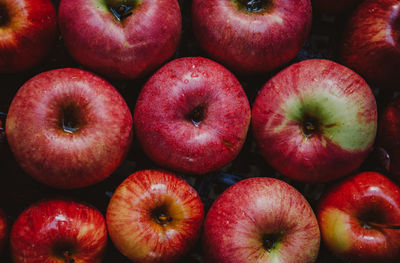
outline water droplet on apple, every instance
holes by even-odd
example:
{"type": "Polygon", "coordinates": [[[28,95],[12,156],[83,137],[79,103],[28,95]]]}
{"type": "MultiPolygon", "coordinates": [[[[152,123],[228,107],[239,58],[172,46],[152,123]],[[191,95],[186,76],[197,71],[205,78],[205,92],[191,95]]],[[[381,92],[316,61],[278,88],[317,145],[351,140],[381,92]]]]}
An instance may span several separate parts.
{"type": "Polygon", "coordinates": [[[188,78],[187,80],[186,78],[184,81],[185,84],[188,84],[189,82],[188,78]]]}
{"type": "Polygon", "coordinates": [[[192,78],[197,78],[199,75],[195,72],[194,71],[191,75],[192,78]]]}
{"type": "Polygon", "coordinates": [[[208,76],[207,72],[203,72],[202,74],[204,77],[208,77],[208,76]]]}

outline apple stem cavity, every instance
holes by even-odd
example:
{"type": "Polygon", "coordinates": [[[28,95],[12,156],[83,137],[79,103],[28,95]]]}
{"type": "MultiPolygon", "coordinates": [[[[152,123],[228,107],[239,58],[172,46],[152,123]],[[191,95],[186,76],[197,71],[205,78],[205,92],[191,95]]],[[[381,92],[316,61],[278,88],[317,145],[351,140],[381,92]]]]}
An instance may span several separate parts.
{"type": "Polygon", "coordinates": [[[255,13],[267,10],[268,9],[272,6],[272,1],[268,0],[239,0],[240,7],[249,12],[255,12],[255,13]]]}
{"type": "Polygon", "coordinates": [[[0,26],[3,26],[7,24],[9,20],[9,16],[6,8],[4,5],[5,4],[0,3],[0,26]]]}
{"type": "Polygon", "coordinates": [[[155,218],[157,223],[163,226],[164,226],[169,223],[172,222],[172,217],[168,216],[162,212],[158,214],[155,218]]]}
{"type": "Polygon", "coordinates": [[[197,127],[200,125],[204,118],[204,113],[205,107],[202,105],[195,107],[186,117],[186,119],[190,121],[197,127]]]}
{"type": "Polygon", "coordinates": [[[262,239],[263,247],[269,252],[271,252],[276,246],[280,238],[280,235],[276,234],[265,234],[262,239]]]}
{"type": "Polygon", "coordinates": [[[67,251],[64,252],[63,255],[65,263],[73,263],[76,261],[72,258],[72,254],[71,252],[67,250],[67,251]]]}
{"type": "Polygon", "coordinates": [[[64,132],[72,134],[78,131],[82,125],[82,124],[79,117],[79,110],[74,106],[70,105],[65,107],[64,106],[61,110],[60,115],[60,126],[64,132]]]}
{"type": "Polygon", "coordinates": [[[135,6],[128,5],[124,4],[121,4],[117,6],[110,6],[109,8],[111,12],[118,21],[121,22],[126,18],[131,15],[132,15],[132,10],[133,10],[135,6]]]}

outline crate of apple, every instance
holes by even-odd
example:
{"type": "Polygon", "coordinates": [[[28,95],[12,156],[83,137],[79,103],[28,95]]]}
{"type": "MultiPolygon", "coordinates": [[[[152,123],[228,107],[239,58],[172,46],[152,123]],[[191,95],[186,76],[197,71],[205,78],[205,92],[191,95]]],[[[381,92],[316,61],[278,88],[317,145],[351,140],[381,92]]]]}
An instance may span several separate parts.
{"type": "Polygon", "coordinates": [[[400,262],[400,101],[397,97],[400,91],[400,0],[333,1],[323,0],[105,0],[2,0],[0,4],[0,78],[3,84],[0,99],[0,152],[3,174],[0,190],[0,262],[297,262],[400,262]]]}

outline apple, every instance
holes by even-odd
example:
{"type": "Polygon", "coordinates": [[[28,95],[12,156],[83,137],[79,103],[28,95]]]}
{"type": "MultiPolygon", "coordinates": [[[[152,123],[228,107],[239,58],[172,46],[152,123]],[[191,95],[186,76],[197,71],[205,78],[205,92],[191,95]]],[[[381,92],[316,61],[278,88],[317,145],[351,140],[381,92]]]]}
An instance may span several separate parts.
{"type": "Polygon", "coordinates": [[[383,161],[384,166],[388,172],[396,176],[399,181],[400,179],[400,96],[398,98],[390,102],[385,108],[380,115],[378,126],[378,133],[377,144],[381,154],[381,161],[383,161]]]}
{"type": "Polygon", "coordinates": [[[134,114],[134,124],[137,137],[143,149],[148,156],[159,165],[184,173],[201,174],[217,170],[230,163],[240,152],[247,134],[251,113],[248,99],[236,77],[225,68],[217,63],[201,57],[187,57],[175,60],[165,65],[150,78],[143,88],[136,103],[134,114]]]}
{"type": "Polygon", "coordinates": [[[193,246],[199,235],[204,216],[203,205],[197,193],[187,182],[170,172],[158,170],[143,170],[135,173],[128,177],[116,190],[113,194],[107,209],[106,220],[109,234],[114,244],[120,252],[134,262],[175,262],[180,256],[184,254],[193,246]]]}
{"type": "Polygon", "coordinates": [[[321,199],[318,210],[318,219],[321,231],[322,238],[326,246],[332,251],[343,259],[350,262],[399,262],[400,258],[400,189],[397,185],[381,174],[374,172],[363,172],[346,179],[335,186],[321,199]]]}
{"type": "Polygon", "coordinates": [[[377,108],[375,98],[366,82],[357,74],[344,66],[328,60],[312,59],[294,64],[285,69],[269,80],[259,92],[253,106],[252,113],[252,124],[254,136],[263,156],[271,166],[287,177],[299,181],[312,183],[327,182],[345,175],[359,167],[371,151],[374,143],[377,127],[377,108]]]}
{"type": "Polygon", "coordinates": [[[140,77],[152,71],[173,55],[178,45],[181,31],[181,17],[180,8],[177,0],[61,0],[59,8],[59,18],[60,30],[67,48],[70,53],[78,62],[95,71],[110,77],[124,79],[140,77]]]}
{"type": "Polygon", "coordinates": [[[309,34],[312,20],[312,12],[310,0],[224,0],[194,0],[192,7],[192,21],[194,33],[201,47],[212,57],[234,71],[243,74],[255,74],[270,71],[288,62],[296,56],[309,34]]]}
{"type": "Polygon", "coordinates": [[[364,0],[312,0],[312,7],[321,12],[333,15],[339,15],[350,11],[364,0]]]}
{"type": "Polygon", "coordinates": [[[400,0],[364,0],[358,7],[351,17],[345,30],[343,43],[340,52],[340,58],[343,64],[354,70],[366,79],[384,89],[395,89],[399,90],[400,76],[399,72],[400,64],[400,0]]]}
{"type": "Polygon", "coordinates": [[[64,263],[101,263],[106,247],[107,239],[107,233],[105,221],[103,216],[96,208],[79,202],[59,199],[51,199],[33,204],[20,214],[12,226],[10,237],[11,251],[13,262],[18,263],[32,263],[41,262],[64,263]]]}
{"type": "Polygon", "coordinates": [[[27,173],[43,183],[53,187],[70,189],[92,185],[108,177],[123,161],[129,149],[133,134],[132,129],[132,117],[129,109],[123,98],[113,86],[101,78],[89,72],[71,68],[65,68],[48,71],[35,76],[24,84],[18,91],[11,103],[6,120],[6,134],[10,148],[19,164],[27,173]]]}
{"type": "Polygon", "coordinates": [[[7,218],[3,211],[1,209],[0,212],[0,254],[2,253],[5,246],[5,244],[7,241],[8,233],[8,229],[7,218]]]}
{"type": "Polygon", "coordinates": [[[51,0],[2,0],[0,3],[0,73],[13,73],[23,71],[32,68],[42,61],[49,53],[54,45],[58,35],[56,12],[51,0]]]}
{"type": "Polygon", "coordinates": [[[220,195],[212,205],[205,219],[203,237],[203,245],[206,262],[217,262],[222,263],[233,262],[240,263],[263,262],[308,263],[315,262],[318,255],[320,240],[320,234],[317,219],[312,209],[305,198],[294,188],[288,184],[278,179],[263,177],[256,177],[241,181],[230,187],[220,195]]]}

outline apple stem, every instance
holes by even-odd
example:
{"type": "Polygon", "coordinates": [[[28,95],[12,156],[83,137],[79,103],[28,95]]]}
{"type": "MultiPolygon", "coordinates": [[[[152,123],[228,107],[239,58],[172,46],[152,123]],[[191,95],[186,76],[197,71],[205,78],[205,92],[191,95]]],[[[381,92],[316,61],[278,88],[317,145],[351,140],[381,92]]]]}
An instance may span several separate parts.
{"type": "Polygon", "coordinates": [[[367,225],[371,226],[369,227],[378,228],[384,228],[389,229],[400,230],[400,225],[392,225],[384,224],[376,223],[368,222],[367,225]]]}
{"type": "Polygon", "coordinates": [[[110,10],[115,17],[120,22],[126,18],[127,17],[131,15],[132,15],[132,10],[133,8],[134,7],[122,4],[115,8],[114,7],[110,7],[110,10]]]}

